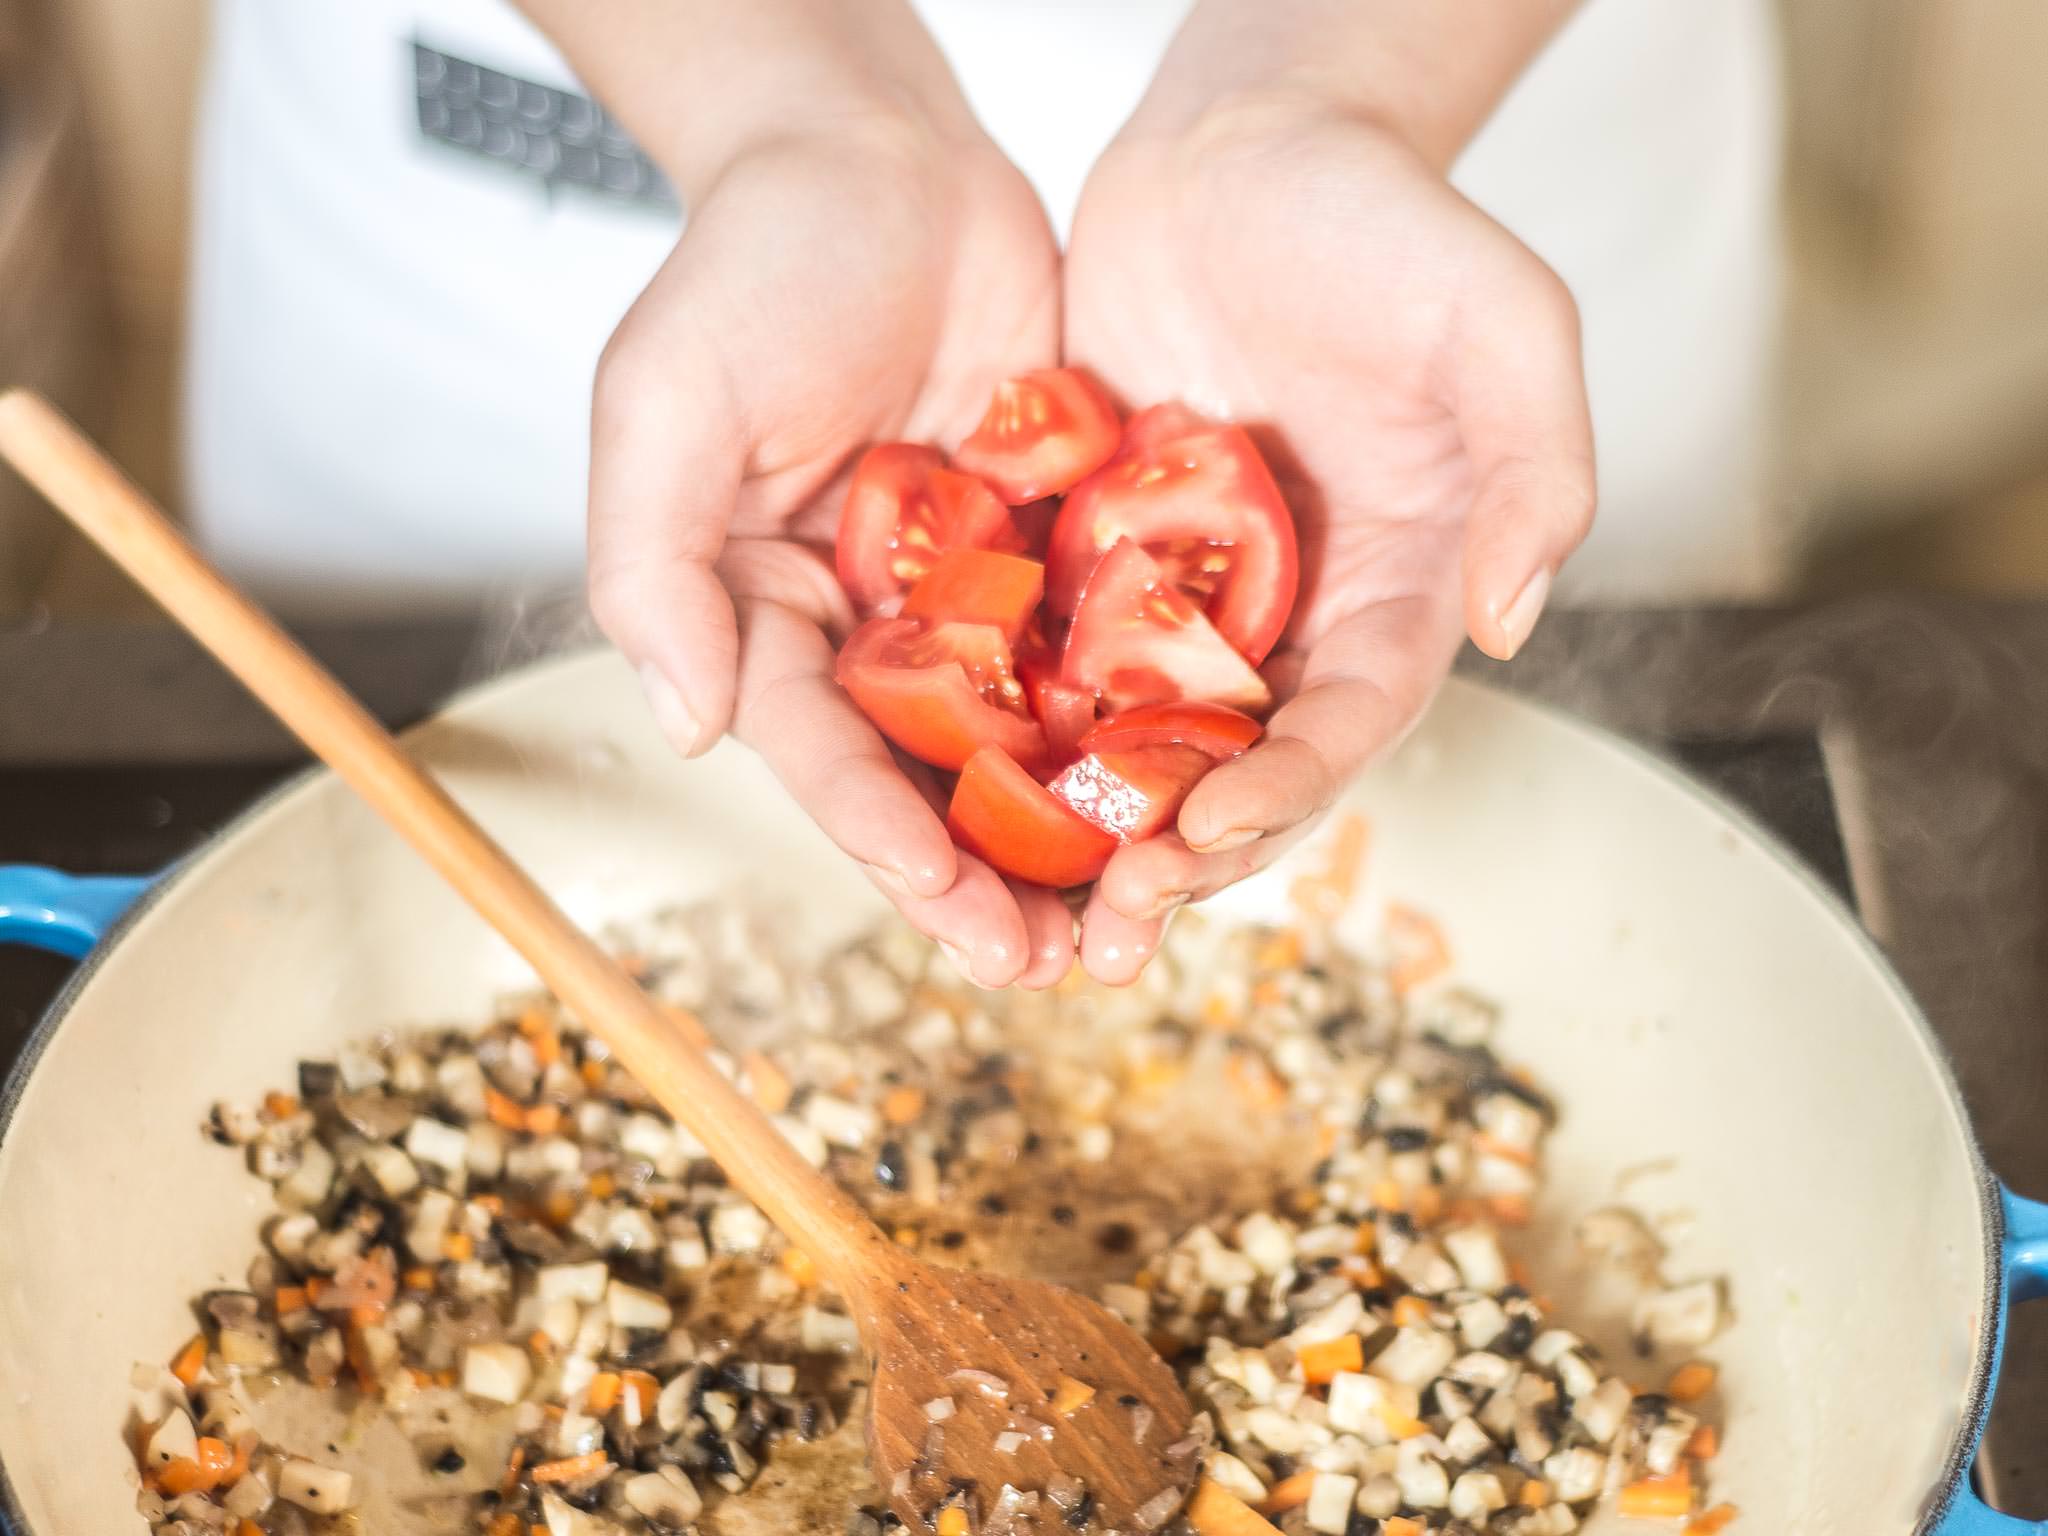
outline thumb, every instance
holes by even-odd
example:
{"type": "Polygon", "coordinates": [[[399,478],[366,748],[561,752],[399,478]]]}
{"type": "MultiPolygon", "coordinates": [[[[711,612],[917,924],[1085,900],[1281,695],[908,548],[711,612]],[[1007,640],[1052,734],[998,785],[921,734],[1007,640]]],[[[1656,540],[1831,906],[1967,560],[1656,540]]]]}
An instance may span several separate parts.
{"type": "Polygon", "coordinates": [[[600,626],[637,669],[661,728],[684,756],[706,749],[727,729],[733,712],[738,646],[733,602],[712,568],[722,548],[748,454],[743,419],[715,336],[697,321],[691,293],[689,271],[672,256],[618,326],[599,363],[593,393],[588,535],[588,599],[600,626]]]}

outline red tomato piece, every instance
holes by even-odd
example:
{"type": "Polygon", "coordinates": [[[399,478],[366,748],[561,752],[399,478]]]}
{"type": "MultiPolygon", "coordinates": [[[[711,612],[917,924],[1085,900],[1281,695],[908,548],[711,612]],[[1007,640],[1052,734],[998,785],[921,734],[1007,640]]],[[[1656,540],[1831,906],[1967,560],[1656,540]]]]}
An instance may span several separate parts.
{"type": "Polygon", "coordinates": [[[1015,555],[980,549],[954,549],[944,552],[904,598],[900,616],[936,623],[955,622],[994,626],[1014,647],[1032,619],[1042,597],[1044,570],[1042,563],[1015,555]]]}
{"type": "Polygon", "coordinates": [[[1021,542],[1001,500],[980,480],[947,467],[938,451],[912,444],[888,443],[869,449],[856,468],[839,525],[836,546],[836,567],[841,584],[862,616],[892,615],[899,609],[905,591],[927,573],[943,551],[956,548],[1021,549],[1021,542]]]}
{"type": "Polygon", "coordinates": [[[1028,710],[1023,689],[1012,672],[1010,650],[1000,630],[988,625],[945,623],[927,627],[914,619],[874,619],[856,630],[839,653],[836,672],[839,682],[882,733],[911,755],[940,768],[958,769],[982,747],[994,745],[1020,762],[1035,764],[1046,759],[1045,735],[1028,710]]]}
{"type": "Polygon", "coordinates": [[[1046,733],[1049,763],[1062,767],[1079,755],[1082,740],[1096,722],[1096,701],[1091,692],[1063,681],[1057,659],[1047,651],[1021,653],[1017,665],[1018,677],[1025,687],[1032,711],[1046,733]]]}
{"type": "Polygon", "coordinates": [[[1246,750],[1262,735],[1262,724],[1237,710],[1215,703],[1179,701],[1139,706],[1093,726],[1082,739],[1079,746],[1087,752],[1115,752],[1177,744],[1196,747],[1215,760],[1234,758],[1246,750]]]}
{"type": "Polygon", "coordinates": [[[1072,764],[1050,783],[1049,790],[1083,818],[1125,843],[1140,841],[1166,828],[1197,781],[1215,765],[1215,760],[1195,746],[1160,745],[1121,751],[1091,753],[1072,764]]]}
{"type": "Polygon", "coordinates": [[[1174,586],[1158,563],[1131,539],[1120,539],[1099,564],[1075,613],[1063,660],[1064,680],[1094,692],[1115,712],[1143,705],[1183,700],[1219,702],[1250,712],[1264,710],[1272,697],[1262,678],[1222,636],[1191,599],[1174,586]]]}
{"type": "Polygon", "coordinates": [[[1115,838],[1075,813],[1000,749],[989,746],[974,754],[962,770],[949,807],[947,825],[956,844],[1007,875],[1058,889],[1085,883],[1097,877],[1118,844],[1115,838]]]}
{"type": "Polygon", "coordinates": [[[1264,660],[1286,625],[1299,583],[1299,556],[1293,521],[1268,468],[1247,434],[1234,424],[1205,422],[1181,405],[1162,405],[1133,416],[1116,457],[1069,492],[1053,529],[1048,564],[1048,599],[1055,613],[1073,614],[1096,564],[1120,537],[1140,543],[1166,568],[1173,582],[1198,600],[1223,636],[1254,665],[1264,660]]]}
{"type": "Polygon", "coordinates": [[[1119,424],[1115,409],[1098,385],[1080,371],[1062,368],[1029,373],[1000,383],[984,419],[954,457],[960,468],[980,477],[1013,506],[1064,492],[1109,460],[1119,445],[1119,424]]]}

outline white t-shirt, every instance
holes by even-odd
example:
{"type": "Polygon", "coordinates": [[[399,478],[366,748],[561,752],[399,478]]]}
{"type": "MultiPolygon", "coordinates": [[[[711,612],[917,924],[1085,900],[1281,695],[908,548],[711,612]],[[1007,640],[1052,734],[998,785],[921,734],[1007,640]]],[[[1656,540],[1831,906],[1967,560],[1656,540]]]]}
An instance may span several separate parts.
{"type": "MultiPolygon", "coordinates": [[[[500,0],[219,0],[201,145],[187,394],[188,495],[198,533],[226,565],[276,604],[300,614],[434,609],[573,583],[581,564],[589,380],[604,338],[678,235],[675,209],[556,184],[513,164],[446,96],[447,71],[482,65],[502,112],[524,110],[516,82],[574,93],[578,86],[547,42],[500,0]]],[[[1756,592],[1772,571],[1758,475],[1777,286],[1778,69],[1768,0],[1593,0],[1529,71],[1456,168],[1454,180],[1562,273],[1580,300],[1600,462],[1602,518],[1568,574],[1566,593],[1642,598],[1756,592]]],[[[988,130],[1033,181],[1063,234],[1089,166],[1140,96],[1190,0],[916,0],[988,130]]],[[[630,147],[609,143],[609,169],[630,176],[630,147]]],[[[575,110],[534,92],[536,118],[575,110]]]]}

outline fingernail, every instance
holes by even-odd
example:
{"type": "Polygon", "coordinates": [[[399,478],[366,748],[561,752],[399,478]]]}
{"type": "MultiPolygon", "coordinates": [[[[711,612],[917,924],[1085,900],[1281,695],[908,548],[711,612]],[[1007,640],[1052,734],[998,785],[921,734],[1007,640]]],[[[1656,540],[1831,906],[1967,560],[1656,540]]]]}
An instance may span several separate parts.
{"type": "Polygon", "coordinates": [[[1258,828],[1232,828],[1203,844],[1191,845],[1196,853],[1218,853],[1242,847],[1258,839],[1262,834],[1258,828]]]}
{"type": "Polygon", "coordinates": [[[1530,578],[1499,619],[1507,644],[1507,653],[1510,658],[1521,649],[1532,631],[1543,609],[1551,586],[1552,576],[1548,568],[1540,568],[1530,578]]]}
{"type": "Polygon", "coordinates": [[[677,751],[685,756],[693,754],[698,744],[699,727],[674,684],[651,663],[642,663],[638,669],[638,676],[646,699],[660,729],[677,751]]]}
{"type": "Polygon", "coordinates": [[[887,867],[869,863],[862,865],[872,878],[890,892],[908,899],[913,894],[907,879],[900,873],[887,867]]]}
{"type": "Polygon", "coordinates": [[[973,984],[979,985],[973,973],[971,962],[964,951],[948,941],[938,940],[939,947],[963,978],[973,984]]]}

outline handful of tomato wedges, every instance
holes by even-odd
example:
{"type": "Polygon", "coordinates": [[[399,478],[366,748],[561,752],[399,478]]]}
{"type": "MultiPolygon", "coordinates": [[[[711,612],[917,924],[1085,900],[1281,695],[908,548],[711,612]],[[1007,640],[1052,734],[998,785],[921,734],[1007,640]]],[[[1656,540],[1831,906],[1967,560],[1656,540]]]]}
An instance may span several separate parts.
{"type": "Polygon", "coordinates": [[[1241,427],[1207,421],[1179,404],[1155,405],[1120,423],[1111,402],[1085,374],[1063,369],[1028,374],[1002,384],[984,420],[951,462],[929,447],[891,442],[871,449],[857,466],[837,538],[837,574],[865,621],[840,649],[836,677],[881,732],[910,756],[957,775],[947,820],[954,842],[1009,876],[1057,889],[1093,881],[1118,847],[1166,829],[1201,775],[1256,741],[1272,696],[1256,669],[1282,633],[1297,594],[1298,558],[1294,526],[1270,471],[1241,427]]]}

